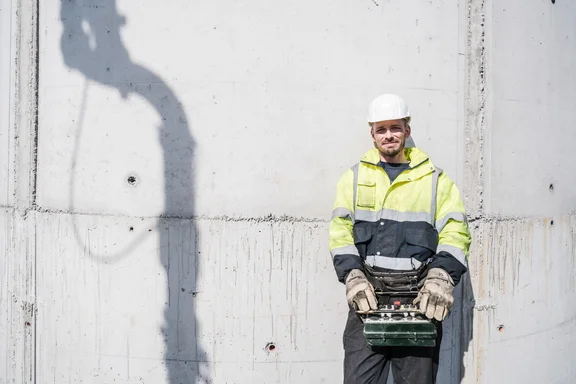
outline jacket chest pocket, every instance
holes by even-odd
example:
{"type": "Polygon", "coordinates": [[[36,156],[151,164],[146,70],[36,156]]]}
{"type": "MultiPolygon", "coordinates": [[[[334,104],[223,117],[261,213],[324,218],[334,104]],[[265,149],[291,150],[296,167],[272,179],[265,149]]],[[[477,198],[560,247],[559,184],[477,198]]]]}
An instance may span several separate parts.
{"type": "Polygon", "coordinates": [[[435,253],[438,245],[438,236],[437,232],[432,229],[406,229],[406,242],[408,245],[425,248],[435,253]]]}
{"type": "Polygon", "coordinates": [[[374,208],[376,203],[376,183],[358,183],[357,192],[357,206],[360,207],[370,208],[374,208]]]}

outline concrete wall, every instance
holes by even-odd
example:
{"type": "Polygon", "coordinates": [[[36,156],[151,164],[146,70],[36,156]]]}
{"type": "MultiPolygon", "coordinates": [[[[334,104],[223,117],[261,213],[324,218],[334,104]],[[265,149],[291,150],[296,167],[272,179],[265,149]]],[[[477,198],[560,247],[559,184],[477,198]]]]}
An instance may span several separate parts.
{"type": "Polygon", "coordinates": [[[441,383],[571,382],[576,376],[569,352],[575,336],[574,196],[570,146],[576,138],[568,123],[574,113],[569,104],[576,85],[569,69],[573,67],[576,8],[567,2],[523,4],[519,1],[402,1],[240,2],[68,1],[56,3],[0,0],[1,174],[7,185],[1,194],[0,235],[5,246],[0,256],[0,383],[334,383],[342,380],[342,336],[346,309],[343,286],[336,281],[327,248],[327,230],[337,178],[371,146],[365,121],[367,103],[381,92],[400,92],[412,106],[414,141],[454,178],[464,194],[474,234],[470,277],[458,287],[458,303],[446,326],[440,374],[441,383]],[[538,364],[538,372],[520,368],[525,364],[538,364]]]}
{"type": "Polygon", "coordinates": [[[575,221],[576,197],[574,190],[576,175],[570,168],[576,160],[576,132],[572,127],[576,114],[573,104],[576,88],[576,78],[570,69],[576,65],[576,8],[574,3],[562,1],[546,1],[524,2],[508,0],[480,3],[473,11],[485,24],[483,31],[472,35],[481,43],[482,58],[478,64],[483,75],[474,90],[476,98],[471,97],[480,113],[472,116],[478,123],[468,130],[469,147],[475,158],[469,160],[470,170],[467,180],[468,208],[474,218],[475,240],[473,247],[474,270],[472,277],[476,298],[474,321],[473,353],[467,361],[475,369],[466,372],[467,381],[486,383],[568,383],[576,380],[575,354],[571,347],[576,341],[576,247],[575,221]]]}

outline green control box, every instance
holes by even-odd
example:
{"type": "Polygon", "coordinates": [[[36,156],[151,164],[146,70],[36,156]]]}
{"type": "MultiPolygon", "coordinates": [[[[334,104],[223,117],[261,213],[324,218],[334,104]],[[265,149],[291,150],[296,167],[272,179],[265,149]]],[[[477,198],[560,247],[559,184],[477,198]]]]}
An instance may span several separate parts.
{"type": "Polygon", "coordinates": [[[393,320],[383,319],[373,320],[367,319],[364,324],[364,335],[369,345],[378,347],[387,346],[405,346],[432,347],[436,346],[437,330],[435,325],[429,321],[423,320],[393,320]]]}
{"type": "Polygon", "coordinates": [[[363,311],[357,311],[358,316],[361,318],[364,325],[363,332],[368,344],[372,346],[379,347],[389,346],[392,347],[404,346],[411,347],[432,347],[436,346],[437,334],[437,326],[426,317],[414,304],[401,304],[397,300],[391,305],[381,305],[377,310],[363,311]]]}

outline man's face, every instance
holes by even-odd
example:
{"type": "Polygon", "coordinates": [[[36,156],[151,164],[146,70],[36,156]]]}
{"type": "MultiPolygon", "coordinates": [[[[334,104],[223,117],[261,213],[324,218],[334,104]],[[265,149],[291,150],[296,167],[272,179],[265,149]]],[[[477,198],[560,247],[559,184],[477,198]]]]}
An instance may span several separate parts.
{"type": "Polygon", "coordinates": [[[392,120],[377,122],[372,124],[371,135],[376,146],[383,155],[392,157],[397,155],[404,150],[406,140],[410,135],[411,130],[409,124],[408,126],[403,118],[398,120],[392,120]]]}

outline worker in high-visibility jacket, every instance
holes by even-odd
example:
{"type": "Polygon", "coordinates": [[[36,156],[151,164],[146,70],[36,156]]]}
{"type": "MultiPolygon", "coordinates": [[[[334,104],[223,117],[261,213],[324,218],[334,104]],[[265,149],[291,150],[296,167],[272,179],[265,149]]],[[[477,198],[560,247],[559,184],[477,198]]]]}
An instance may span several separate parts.
{"type": "Polygon", "coordinates": [[[344,384],[385,383],[388,375],[388,366],[392,366],[395,383],[425,384],[434,383],[437,373],[442,320],[446,318],[453,304],[453,290],[467,270],[467,260],[471,238],[462,201],[457,187],[447,174],[433,164],[427,155],[419,148],[405,146],[411,133],[409,109],[403,99],[396,95],[385,94],[374,99],[369,108],[368,121],[374,148],[365,153],[358,163],[344,172],[338,184],[329,233],[329,247],[338,279],[346,285],[346,294],[350,309],[343,340],[345,353],[344,366],[344,384]],[[355,311],[377,309],[377,302],[370,276],[372,271],[408,271],[421,270],[418,295],[413,302],[426,316],[440,325],[436,348],[420,347],[392,347],[377,349],[368,346],[363,334],[363,325],[355,311]]]}

